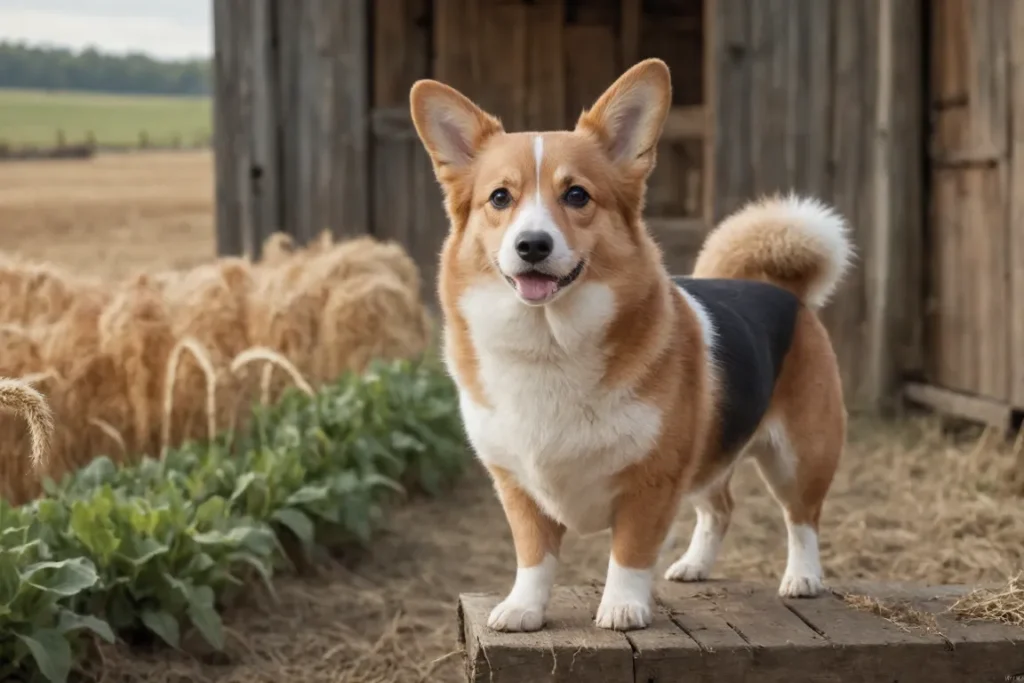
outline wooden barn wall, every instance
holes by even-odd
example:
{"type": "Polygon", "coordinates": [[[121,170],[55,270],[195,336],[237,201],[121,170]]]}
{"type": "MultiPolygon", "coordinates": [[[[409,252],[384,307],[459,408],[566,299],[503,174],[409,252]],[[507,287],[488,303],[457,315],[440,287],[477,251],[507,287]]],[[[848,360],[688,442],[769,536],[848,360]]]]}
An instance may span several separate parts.
{"type": "Polygon", "coordinates": [[[498,0],[379,0],[372,5],[372,224],[376,236],[401,240],[420,264],[427,287],[434,288],[439,249],[448,225],[427,157],[416,137],[408,113],[408,90],[417,78],[434,77],[462,91],[502,120],[507,130],[570,129],[581,112],[630,65],[643,58],[658,55],[673,69],[675,122],[659,149],[659,163],[650,181],[647,212],[674,268],[686,273],[703,236],[703,119],[693,116],[703,102],[703,20],[701,0],[498,0]]]}
{"type": "Polygon", "coordinates": [[[326,229],[340,237],[367,233],[370,228],[368,170],[368,49],[366,5],[362,2],[337,2],[333,0],[215,0],[213,4],[215,35],[215,132],[218,252],[222,254],[248,253],[259,258],[262,241],[274,231],[286,231],[303,243],[326,229]]]}
{"type": "Polygon", "coordinates": [[[1024,408],[1024,164],[1024,3],[999,0],[930,0],[932,18],[929,158],[931,169],[930,239],[927,380],[940,387],[1024,408]]]}
{"type": "Polygon", "coordinates": [[[577,117],[624,69],[648,55],[664,58],[673,70],[674,108],[659,150],[659,163],[651,178],[647,213],[675,271],[687,272],[703,237],[704,71],[703,0],[246,0],[214,0],[218,249],[221,254],[249,253],[258,258],[262,242],[274,231],[285,231],[302,243],[328,228],[337,236],[369,233],[402,241],[421,266],[428,294],[433,294],[439,247],[447,229],[439,189],[408,117],[408,91],[415,79],[431,76],[454,85],[501,118],[510,130],[572,127],[577,117]]]}
{"type": "Polygon", "coordinates": [[[717,221],[752,198],[765,193],[794,190],[826,200],[848,219],[859,258],[844,283],[822,314],[831,334],[843,373],[845,390],[851,407],[879,407],[895,396],[902,373],[913,373],[922,367],[922,133],[923,103],[921,0],[709,0],[710,98],[713,136],[709,141],[708,221],[717,221]]]}

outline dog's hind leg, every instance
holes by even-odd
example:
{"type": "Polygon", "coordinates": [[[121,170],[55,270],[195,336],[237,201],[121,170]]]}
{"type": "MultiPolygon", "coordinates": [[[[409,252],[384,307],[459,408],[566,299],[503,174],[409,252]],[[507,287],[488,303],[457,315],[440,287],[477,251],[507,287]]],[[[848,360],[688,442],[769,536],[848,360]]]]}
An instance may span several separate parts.
{"type": "Polygon", "coordinates": [[[730,490],[731,472],[708,488],[690,497],[696,511],[697,519],[688,548],[681,558],[671,565],[665,573],[665,579],[683,582],[703,581],[708,579],[719,552],[722,541],[729,526],[734,505],[730,490]]]}

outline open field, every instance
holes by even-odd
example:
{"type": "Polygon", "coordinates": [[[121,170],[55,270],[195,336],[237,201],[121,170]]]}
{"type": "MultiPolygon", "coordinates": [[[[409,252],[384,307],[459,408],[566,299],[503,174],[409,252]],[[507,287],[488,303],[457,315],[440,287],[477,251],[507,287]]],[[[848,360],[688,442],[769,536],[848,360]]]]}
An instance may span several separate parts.
{"type": "MultiPolygon", "coordinates": [[[[115,682],[396,683],[457,682],[463,680],[456,644],[455,599],[459,592],[508,590],[514,574],[514,553],[508,529],[494,494],[477,466],[447,497],[411,502],[395,514],[368,551],[325,563],[313,575],[282,580],[277,604],[263,596],[226,615],[227,655],[196,658],[166,648],[129,650],[124,646],[103,646],[91,672],[100,680],[115,682]]],[[[822,556],[829,579],[909,580],[932,583],[1001,582],[1024,567],[1024,463],[1019,448],[987,437],[952,440],[930,418],[883,423],[854,419],[848,446],[823,515],[822,556]]],[[[38,162],[0,165],[0,248],[91,274],[120,277],[138,270],[196,265],[213,257],[212,159],[207,153],[105,155],[88,162],[38,162]]],[[[785,564],[785,531],[780,511],[751,467],[742,467],[732,488],[738,505],[715,575],[777,582],[785,564]]],[[[568,539],[559,583],[602,581],[607,562],[608,536],[568,539]]],[[[683,552],[694,518],[688,509],[680,515],[675,553],[683,552]]]]}
{"type": "Polygon", "coordinates": [[[213,226],[213,155],[205,151],[190,152],[101,155],[91,160],[15,162],[0,164],[0,251],[16,253],[35,260],[50,260],[84,274],[118,277],[142,270],[185,267],[212,259],[215,252],[213,226]]]}
{"type": "Polygon", "coordinates": [[[63,131],[66,143],[82,143],[91,134],[98,145],[133,146],[139,142],[140,136],[144,131],[153,145],[168,145],[177,137],[185,146],[209,139],[212,124],[210,99],[197,97],[139,96],[114,95],[87,93],[0,89],[0,142],[14,146],[31,145],[50,146],[56,144],[58,131],[63,131]]]}

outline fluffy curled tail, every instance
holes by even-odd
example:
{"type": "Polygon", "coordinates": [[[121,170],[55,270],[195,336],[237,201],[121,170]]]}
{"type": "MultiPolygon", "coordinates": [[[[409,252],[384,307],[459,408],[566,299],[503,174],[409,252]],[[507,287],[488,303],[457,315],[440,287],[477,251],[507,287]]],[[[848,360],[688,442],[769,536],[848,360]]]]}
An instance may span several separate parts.
{"type": "Polygon", "coordinates": [[[25,419],[28,424],[32,443],[32,462],[34,467],[41,467],[48,459],[54,424],[52,412],[45,398],[35,389],[27,383],[11,379],[0,378],[0,410],[14,413],[25,419]]]}
{"type": "Polygon", "coordinates": [[[694,277],[746,279],[765,281],[787,289],[797,296],[810,308],[818,309],[826,303],[847,270],[853,257],[853,248],[848,237],[848,228],[843,218],[828,206],[814,199],[790,195],[767,198],[753,202],[723,220],[709,235],[697,259],[693,273],[694,277]]]}

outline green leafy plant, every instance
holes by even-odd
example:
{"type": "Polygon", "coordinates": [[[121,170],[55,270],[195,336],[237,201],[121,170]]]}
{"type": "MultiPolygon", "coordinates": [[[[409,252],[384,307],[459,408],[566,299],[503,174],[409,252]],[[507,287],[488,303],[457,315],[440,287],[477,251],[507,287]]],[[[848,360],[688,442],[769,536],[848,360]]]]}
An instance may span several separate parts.
{"type": "Polygon", "coordinates": [[[369,543],[390,501],[409,492],[436,494],[462,470],[467,458],[454,388],[439,367],[424,362],[377,363],[362,375],[348,374],[313,396],[289,391],[275,406],[255,406],[245,429],[202,444],[188,443],[156,459],[147,457],[125,468],[104,457],[58,482],[46,482],[46,495],[23,508],[0,507],[0,681],[15,675],[58,683],[64,682],[91,636],[111,640],[156,639],[174,648],[182,647],[184,630],[193,629],[215,650],[224,646],[221,610],[253,580],[262,581],[272,594],[274,574],[295,560],[285,549],[292,546],[308,556],[315,547],[369,543]]]}

